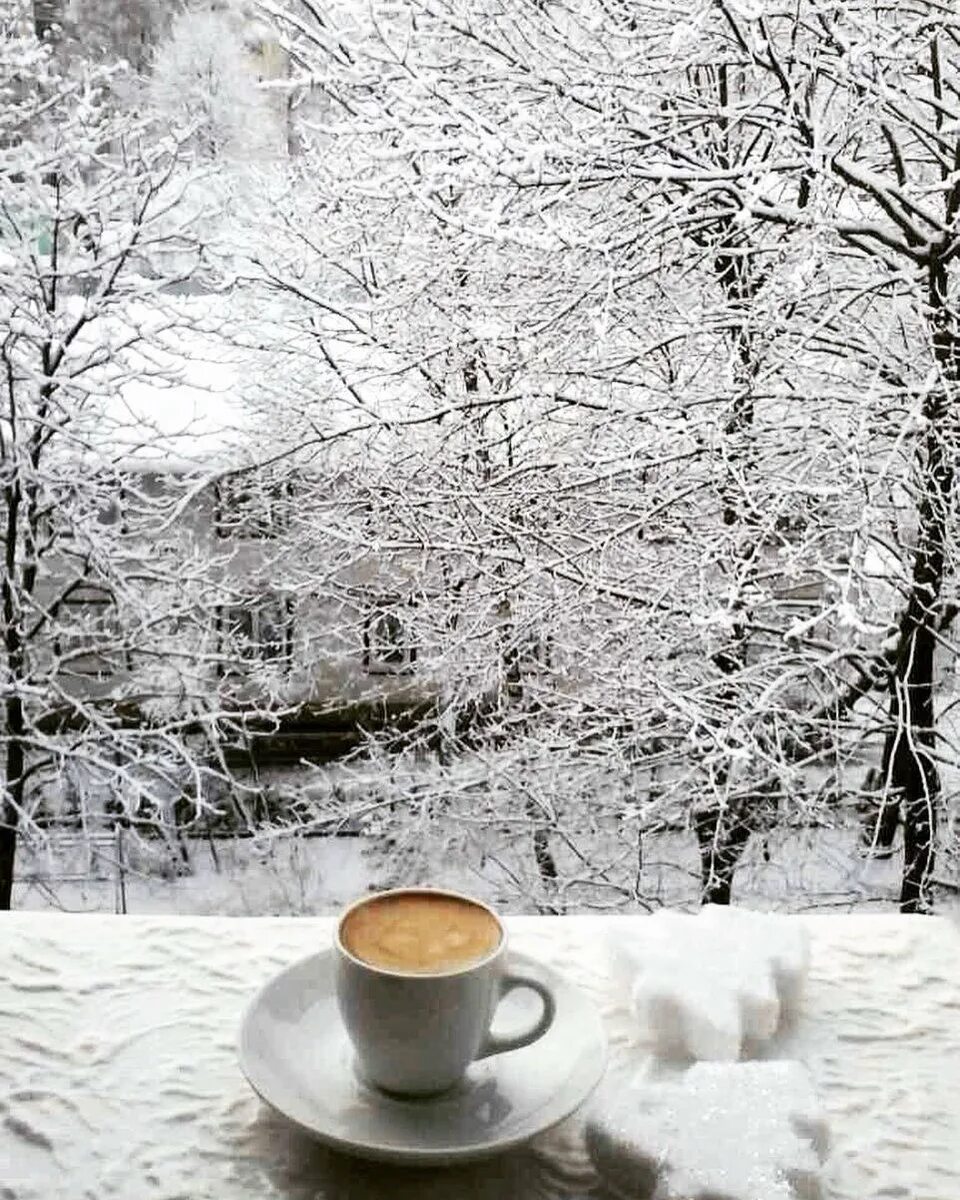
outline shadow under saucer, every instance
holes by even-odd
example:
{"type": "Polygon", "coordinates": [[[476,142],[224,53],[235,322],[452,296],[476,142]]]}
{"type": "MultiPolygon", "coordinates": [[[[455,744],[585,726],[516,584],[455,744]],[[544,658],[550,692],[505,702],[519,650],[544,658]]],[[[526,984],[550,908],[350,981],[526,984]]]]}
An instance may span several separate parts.
{"type": "Polygon", "coordinates": [[[574,1120],[564,1123],[571,1133],[548,1131],[535,1142],[480,1161],[440,1167],[390,1164],[356,1157],[326,1147],[262,1103],[257,1119],[246,1129],[235,1165],[247,1186],[259,1186],[260,1194],[285,1200],[515,1200],[606,1200],[584,1155],[571,1148],[579,1142],[579,1125],[574,1120]]]}

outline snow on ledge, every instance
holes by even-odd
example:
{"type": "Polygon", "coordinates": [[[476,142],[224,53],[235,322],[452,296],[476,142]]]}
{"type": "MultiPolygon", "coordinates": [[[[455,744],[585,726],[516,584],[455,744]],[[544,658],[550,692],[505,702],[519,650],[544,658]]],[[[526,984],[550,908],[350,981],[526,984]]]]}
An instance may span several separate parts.
{"type": "MultiPolygon", "coordinates": [[[[98,1196],[216,1196],[220,1200],[252,1200],[271,1195],[394,1200],[414,1192],[401,1174],[332,1156],[267,1113],[239,1072],[234,1045],[243,1007],[274,972],[330,944],[334,918],[137,917],[16,912],[0,915],[0,1159],[3,1185],[21,1200],[75,1200],[79,1189],[98,1196]]],[[[834,1143],[824,1183],[831,1200],[960,1196],[960,935],[947,919],[890,915],[794,916],[776,916],[778,927],[801,926],[809,936],[809,970],[794,1029],[781,1029],[774,1044],[777,1056],[804,1064],[828,1119],[834,1143]]],[[[628,941],[639,952],[656,945],[656,920],[647,916],[506,917],[514,949],[547,961],[584,989],[601,1009],[611,1042],[611,1072],[634,1078],[645,1060],[635,1041],[636,1014],[610,974],[607,941],[628,941]]],[[[416,1172],[416,1200],[500,1200],[509,1195],[565,1200],[578,1193],[562,1183],[578,1151],[548,1133],[530,1150],[455,1172],[416,1172]]]]}
{"type": "Polygon", "coordinates": [[[663,910],[652,917],[642,940],[612,938],[611,949],[616,970],[629,981],[632,1005],[638,1022],[637,1041],[659,1059],[734,1061],[768,1043],[782,1026],[796,1019],[809,960],[808,934],[802,925],[783,921],[777,916],[730,907],[706,906],[695,917],[663,910]]]}

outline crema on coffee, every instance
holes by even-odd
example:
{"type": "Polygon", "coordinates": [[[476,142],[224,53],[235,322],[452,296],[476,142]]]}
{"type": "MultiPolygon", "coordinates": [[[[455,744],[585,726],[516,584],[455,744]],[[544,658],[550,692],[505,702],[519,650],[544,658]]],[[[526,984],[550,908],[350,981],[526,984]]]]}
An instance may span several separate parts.
{"type": "Polygon", "coordinates": [[[400,972],[436,974],[460,970],[483,960],[497,948],[502,937],[499,923],[485,908],[464,898],[437,893],[410,891],[370,898],[347,913],[340,927],[341,942],[350,954],[371,966],[400,972]]]}

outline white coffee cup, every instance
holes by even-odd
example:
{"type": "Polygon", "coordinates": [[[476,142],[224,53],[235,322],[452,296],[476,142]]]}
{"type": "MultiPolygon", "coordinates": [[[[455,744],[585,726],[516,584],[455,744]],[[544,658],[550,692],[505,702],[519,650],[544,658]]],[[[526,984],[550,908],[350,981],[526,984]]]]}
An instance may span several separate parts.
{"type": "Polygon", "coordinates": [[[472,1061],[527,1046],[545,1034],[554,1019],[555,1003],[549,988],[537,979],[506,970],[507,935],[501,921],[491,909],[468,896],[440,889],[402,888],[367,896],[349,907],[339,919],[335,940],[337,998],[341,1015],[356,1053],[358,1075],[387,1092],[410,1096],[425,1096],[445,1091],[459,1082],[472,1061]],[[345,945],[341,935],[347,917],[361,906],[404,894],[446,896],[478,906],[491,916],[501,936],[488,956],[459,968],[431,973],[400,971],[374,965],[355,956],[345,945]],[[508,992],[525,987],[539,994],[543,1010],[533,1025],[508,1037],[490,1033],[498,1003],[508,992]]]}

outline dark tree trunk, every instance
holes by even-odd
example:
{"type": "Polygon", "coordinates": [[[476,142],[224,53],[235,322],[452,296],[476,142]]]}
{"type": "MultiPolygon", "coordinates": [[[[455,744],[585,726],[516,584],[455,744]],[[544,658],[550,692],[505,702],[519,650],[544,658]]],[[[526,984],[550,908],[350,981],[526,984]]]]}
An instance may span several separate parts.
{"type": "Polygon", "coordinates": [[[916,624],[917,605],[912,599],[901,625],[902,657],[891,683],[890,715],[891,723],[884,751],[889,760],[889,779],[893,795],[898,798],[904,833],[904,861],[899,906],[904,913],[930,911],[929,886],[935,863],[936,816],[940,790],[939,774],[933,756],[935,733],[933,705],[933,656],[934,632],[928,625],[916,624]]]}
{"type": "MultiPolygon", "coordinates": [[[[15,736],[8,742],[5,769],[6,796],[0,809],[2,816],[0,823],[0,911],[9,911],[12,905],[12,890],[14,878],[19,814],[22,804],[24,789],[24,759],[23,744],[19,737],[15,736]]],[[[19,698],[14,698],[6,704],[6,721],[9,733],[19,725],[22,734],[23,715],[19,698]]]]}
{"type": "Polygon", "coordinates": [[[897,828],[900,822],[900,806],[898,798],[887,789],[877,802],[876,809],[868,811],[861,828],[861,842],[865,850],[872,850],[877,858],[887,858],[891,856],[897,828]]]}
{"type": "Polygon", "coordinates": [[[923,408],[925,433],[916,458],[921,493],[915,551],[909,596],[900,621],[896,661],[890,684],[889,727],[883,752],[890,783],[899,802],[904,834],[904,862],[900,896],[901,913],[928,912],[931,908],[930,885],[934,869],[940,779],[935,759],[934,659],[945,569],[945,539],[954,474],[949,451],[945,444],[953,391],[960,372],[957,338],[948,297],[947,267],[933,257],[929,264],[928,299],[934,353],[940,376],[940,385],[928,392],[923,408]]]}
{"type": "Polygon", "coordinates": [[[701,904],[730,905],[734,875],[744,848],[751,834],[750,824],[735,810],[712,807],[695,815],[695,829],[699,849],[701,869],[701,904]]]}
{"type": "MultiPolygon", "coordinates": [[[[929,885],[935,865],[935,843],[940,780],[935,760],[934,667],[935,634],[932,609],[940,594],[942,566],[932,574],[927,560],[930,556],[921,549],[917,553],[911,595],[901,622],[896,671],[892,677],[889,709],[890,727],[885,741],[884,758],[889,762],[888,777],[893,796],[898,799],[904,834],[904,861],[900,900],[901,912],[912,913],[930,910],[929,885]]],[[[942,561],[942,553],[934,556],[942,561]]]]}
{"type": "Polygon", "coordinates": [[[886,851],[892,848],[900,818],[899,807],[896,801],[885,797],[881,802],[878,817],[878,845],[886,851]]]}
{"type": "Polygon", "coordinates": [[[558,870],[549,845],[549,831],[543,827],[537,827],[533,834],[533,840],[534,854],[540,875],[544,883],[552,885],[558,877],[558,870]]]}
{"type": "MultiPolygon", "coordinates": [[[[25,761],[24,745],[25,719],[22,698],[13,693],[3,705],[4,733],[7,739],[6,758],[4,765],[3,794],[0,804],[0,912],[11,908],[17,834],[25,787],[24,771],[25,761]]],[[[22,497],[19,486],[14,482],[4,488],[3,494],[6,510],[4,562],[0,590],[3,627],[3,653],[10,684],[16,687],[23,677],[24,651],[15,588],[17,541],[22,497]]]]}
{"type": "Polygon", "coordinates": [[[861,825],[861,842],[864,848],[873,852],[876,857],[885,858],[890,857],[900,819],[900,799],[891,788],[891,757],[894,745],[893,739],[885,738],[880,769],[870,768],[865,776],[864,789],[868,797],[861,825]]]}
{"type": "MultiPolygon", "coordinates": [[[[734,532],[734,556],[746,566],[746,578],[756,571],[757,513],[751,497],[745,492],[741,481],[754,475],[755,382],[760,365],[758,348],[751,326],[751,307],[766,277],[749,241],[731,216],[718,222],[720,234],[712,263],[714,275],[729,307],[733,362],[733,399],[723,427],[729,464],[719,488],[722,522],[734,532]]],[[[701,861],[701,903],[729,904],[735,870],[753,828],[745,809],[713,806],[696,815],[695,824],[701,861]]],[[[743,602],[734,603],[734,621],[729,641],[713,657],[714,665],[732,681],[718,695],[732,713],[740,712],[740,700],[735,680],[747,663],[750,633],[742,614],[743,602]]],[[[726,112],[732,98],[728,64],[707,70],[706,78],[714,80],[721,111],[726,112]]],[[[729,170],[735,157],[728,146],[729,122],[725,116],[718,119],[718,166],[729,170]]]]}
{"type": "MultiPolygon", "coordinates": [[[[25,795],[25,738],[27,723],[22,696],[15,691],[24,681],[26,650],[21,614],[23,597],[32,597],[36,586],[39,554],[37,546],[37,485],[34,480],[25,489],[17,476],[2,489],[5,514],[3,567],[0,579],[0,612],[2,616],[4,660],[11,694],[3,705],[4,731],[7,742],[0,820],[0,912],[11,907],[17,836],[25,795]],[[18,573],[18,554],[20,534],[26,532],[27,559],[18,573]]],[[[35,472],[38,468],[45,434],[45,422],[54,385],[48,381],[41,388],[37,422],[29,440],[29,459],[35,472]]],[[[49,342],[44,344],[43,361],[45,372],[50,373],[52,348],[49,342]]],[[[49,308],[55,303],[56,293],[52,289],[47,298],[49,308]]]]}
{"type": "Polygon", "coordinates": [[[2,824],[0,822],[0,911],[9,911],[12,904],[12,889],[16,854],[17,828],[13,820],[14,814],[5,805],[2,824]]]}

